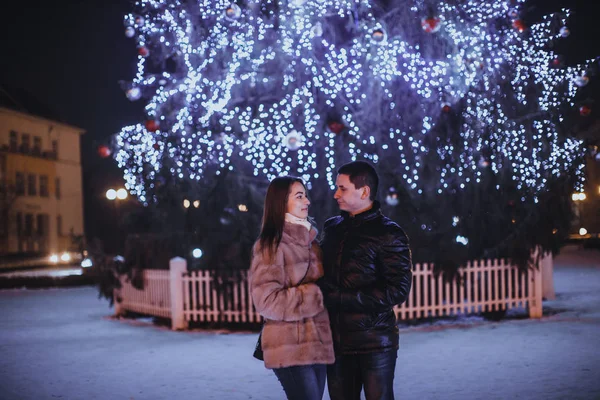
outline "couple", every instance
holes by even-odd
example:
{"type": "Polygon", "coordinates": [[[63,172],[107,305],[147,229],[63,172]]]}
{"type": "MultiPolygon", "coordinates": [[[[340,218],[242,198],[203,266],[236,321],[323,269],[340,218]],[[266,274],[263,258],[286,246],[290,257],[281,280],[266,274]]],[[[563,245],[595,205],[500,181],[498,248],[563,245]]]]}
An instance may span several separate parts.
{"type": "Polygon", "coordinates": [[[393,307],[406,301],[412,283],[411,256],[406,235],[400,227],[382,214],[377,201],[378,175],[368,162],[356,161],[342,166],[338,171],[335,196],[342,214],[326,220],[320,246],[316,241],[317,232],[308,218],[309,201],[305,185],[301,179],[292,177],[277,177],[270,183],[266,196],[261,232],[254,247],[250,276],[251,291],[255,308],[265,319],[262,334],[262,346],[266,368],[272,369],[280,382],[288,399],[309,400],[322,400],[326,379],[331,400],[360,400],[360,391],[364,389],[366,400],[393,399],[393,382],[398,346],[398,330],[393,307]]]}

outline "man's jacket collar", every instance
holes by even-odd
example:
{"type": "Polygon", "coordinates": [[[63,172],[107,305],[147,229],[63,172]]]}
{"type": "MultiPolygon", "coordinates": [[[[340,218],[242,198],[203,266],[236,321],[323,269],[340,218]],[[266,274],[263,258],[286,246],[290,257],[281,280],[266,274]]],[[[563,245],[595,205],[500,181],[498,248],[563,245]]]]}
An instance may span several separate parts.
{"type": "Polygon", "coordinates": [[[369,209],[353,216],[351,216],[347,211],[341,211],[341,215],[345,221],[349,220],[356,224],[376,218],[377,216],[381,215],[380,207],[380,203],[376,200],[375,200],[372,207],[369,209]]]}

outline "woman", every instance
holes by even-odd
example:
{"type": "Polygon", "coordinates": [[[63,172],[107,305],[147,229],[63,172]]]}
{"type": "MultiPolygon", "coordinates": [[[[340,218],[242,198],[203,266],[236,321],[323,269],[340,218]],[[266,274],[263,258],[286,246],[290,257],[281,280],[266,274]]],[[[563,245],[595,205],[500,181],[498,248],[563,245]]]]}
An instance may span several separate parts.
{"type": "Polygon", "coordinates": [[[319,288],[314,282],[323,275],[323,270],[320,251],[315,239],[317,232],[308,219],[308,208],[310,204],[303,181],[298,178],[285,176],[273,179],[268,188],[265,200],[261,232],[254,247],[250,275],[251,292],[256,310],[265,318],[262,334],[262,345],[265,367],[272,369],[282,385],[288,399],[321,400],[324,392],[326,376],[326,365],[335,362],[328,314],[323,303],[323,296],[319,288]]]}

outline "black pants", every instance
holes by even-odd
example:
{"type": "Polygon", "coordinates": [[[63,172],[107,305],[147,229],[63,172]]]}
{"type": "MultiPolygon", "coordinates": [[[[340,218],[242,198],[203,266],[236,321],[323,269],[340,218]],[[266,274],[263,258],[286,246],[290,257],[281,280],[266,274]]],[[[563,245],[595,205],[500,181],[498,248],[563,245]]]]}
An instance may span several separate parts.
{"type": "Polygon", "coordinates": [[[282,385],[288,400],[321,400],[324,394],[326,377],[327,372],[326,365],[322,364],[314,364],[316,365],[296,366],[273,369],[275,374],[282,385]]]}
{"type": "Polygon", "coordinates": [[[328,390],[331,400],[360,400],[360,393],[363,388],[366,400],[394,400],[393,387],[394,372],[396,363],[397,350],[384,352],[350,355],[336,355],[336,360],[335,364],[327,366],[327,372],[328,390]]]}

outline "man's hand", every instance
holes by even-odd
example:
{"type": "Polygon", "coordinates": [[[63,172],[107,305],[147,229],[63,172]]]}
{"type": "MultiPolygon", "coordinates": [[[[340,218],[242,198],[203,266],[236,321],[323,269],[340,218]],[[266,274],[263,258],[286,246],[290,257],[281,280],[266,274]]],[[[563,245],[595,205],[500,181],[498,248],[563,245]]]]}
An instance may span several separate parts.
{"type": "Polygon", "coordinates": [[[339,291],[337,287],[324,277],[322,277],[315,282],[315,283],[321,290],[323,294],[324,304],[327,309],[331,309],[337,307],[339,299],[339,291]]]}

